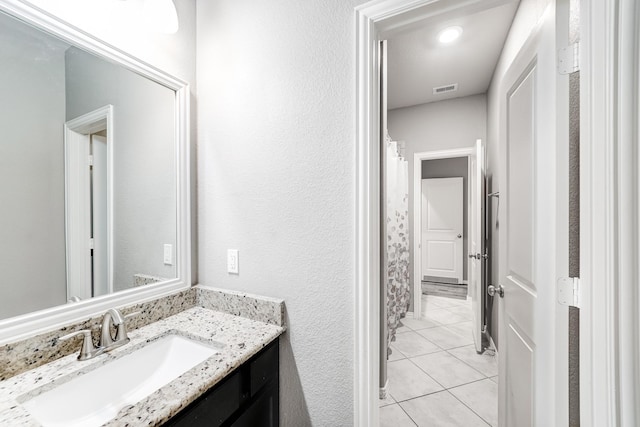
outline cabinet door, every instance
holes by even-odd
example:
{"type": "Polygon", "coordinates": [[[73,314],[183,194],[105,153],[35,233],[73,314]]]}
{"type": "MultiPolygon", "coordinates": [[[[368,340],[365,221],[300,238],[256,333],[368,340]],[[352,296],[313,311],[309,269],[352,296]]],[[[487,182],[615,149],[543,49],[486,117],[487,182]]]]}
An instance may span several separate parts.
{"type": "Polygon", "coordinates": [[[177,427],[198,427],[202,426],[213,427],[220,427],[233,414],[237,411],[241,404],[242,382],[242,377],[239,372],[236,372],[214,389],[203,396],[173,418],[167,422],[166,426],[177,427]]]}
{"type": "Polygon", "coordinates": [[[251,404],[232,425],[234,427],[277,427],[279,424],[279,405],[278,388],[272,386],[265,389],[253,400],[251,404]]]}

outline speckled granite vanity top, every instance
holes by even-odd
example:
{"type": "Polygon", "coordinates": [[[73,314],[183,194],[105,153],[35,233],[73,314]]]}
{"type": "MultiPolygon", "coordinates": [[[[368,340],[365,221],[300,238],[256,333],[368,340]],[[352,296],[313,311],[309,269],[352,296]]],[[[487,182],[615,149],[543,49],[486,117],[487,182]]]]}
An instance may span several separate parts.
{"type": "Polygon", "coordinates": [[[142,347],[148,343],[168,334],[175,334],[215,345],[220,351],[134,405],[123,408],[116,417],[104,425],[119,426],[160,425],[183,409],[285,331],[282,319],[277,320],[264,314],[268,312],[283,314],[283,302],[276,300],[261,300],[257,297],[243,295],[238,293],[227,294],[216,289],[209,292],[205,289],[194,290],[219,300],[223,294],[224,306],[212,305],[212,298],[198,299],[195,306],[130,332],[131,343],[90,360],[79,362],[75,352],[0,382],[0,426],[38,426],[39,424],[21,404],[26,400],[142,347]]]}

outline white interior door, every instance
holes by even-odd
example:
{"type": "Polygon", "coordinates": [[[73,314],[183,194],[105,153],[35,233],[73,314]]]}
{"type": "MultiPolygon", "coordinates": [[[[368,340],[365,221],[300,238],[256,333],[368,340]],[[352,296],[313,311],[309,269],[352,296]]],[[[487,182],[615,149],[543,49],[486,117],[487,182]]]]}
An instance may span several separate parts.
{"type": "Polygon", "coordinates": [[[93,265],[93,296],[97,296],[104,295],[109,293],[108,260],[108,248],[107,193],[108,189],[107,160],[107,138],[99,135],[91,135],[91,148],[93,163],[91,170],[91,202],[93,247],[92,251],[93,265]]]}
{"type": "Polygon", "coordinates": [[[485,252],[484,245],[484,178],[485,174],[484,145],[481,140],[476,140],[475,154],[469,157],[469,176],[468,243],[468,295],[471,300],[472,312],[472,326],[475,348],[478,353],[482,352],[482,332],[484,321],[484,307],[483,298],[484,294],[483,273],[485,261],[483,256],[485,252]]]}
{"type": "Polygon", "coordinates": [[[568,119],[556,115],[558,86],[565,83],[556,76],[556,35],[555,5],[553,1],[544,14],[536,31],[531,35],[507,72],[501,94],[501,137],[500,145],[501,165],[499,222],[500,226],[500,282],[504,290],[504,298],[498,298],[500,318],[499,345],[499,418],[501,426],[558,426],[567,424],[566,409],[568,402],[565,393],[568,376],[561,361],[567,361],[566,328],[563,319],[567,309],[556,304],[555,285],[562,256],[566,257],[566,249],[560,248],[557,236],[567,236],[567,220],[561,217],[559,207],[568,196],[557,189],[566,187],[566,174],[558,173],[558,130],[563,128],[561,121],[568,119]]]}
{"type": "Polygon", "coordinates": [[[91,228],[91,221],[90,202],[91,194],[89,162],[90,150],[90,140],[89,135],[84,135],[65,127],[65,177],[66,255],[67,285],[67,299],[78,298],[83,300],[92,297],[92,261],[90,248],[91,228]]]}
{"type": "Polygon", "coordinates": [[[421,258],[422,271],[420,277],[431,276],[452,279],[462,282],[463,268],[463,177],[457,178],[435,178],[422,180],[422,195],[421,258]]]}

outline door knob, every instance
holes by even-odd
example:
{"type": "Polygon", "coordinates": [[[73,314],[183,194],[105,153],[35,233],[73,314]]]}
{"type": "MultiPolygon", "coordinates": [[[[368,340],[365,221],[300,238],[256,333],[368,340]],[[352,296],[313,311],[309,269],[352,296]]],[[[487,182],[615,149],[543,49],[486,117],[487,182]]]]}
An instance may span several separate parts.
{"type": "Polygon", "coordinates": [[[493,297],[496,293],[497,294],[502,298],[504,298],[504,288],[502,285],[498,285],[498,288],[493,285],[489,285],[487,291],[488,294],[493,297]]]}
{"type": "Polygon", "coordinates": [[[474,254],[469,254],[468,257],[472,259],[474,258],[479,260],[484,257],[484,256],[478,253],[474,254]]]}
{"type": "Polygon", "coordinates": [[[462,238],[462,236],[463,235],[459,234],[458,233],[457,238],[462,238]]]}

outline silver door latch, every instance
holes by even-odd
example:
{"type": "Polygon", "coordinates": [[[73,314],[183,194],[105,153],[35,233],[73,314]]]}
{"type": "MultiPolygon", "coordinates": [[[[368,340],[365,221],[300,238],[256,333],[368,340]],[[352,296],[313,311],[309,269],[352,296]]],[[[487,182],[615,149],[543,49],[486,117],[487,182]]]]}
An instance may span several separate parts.
{"type": "Polygon", "coordinates": [[[502,285],[498,285],[498,288],[493,285],[489,285],[487,291],[488,294],[493,297],[497,294],[502,298],[504,298],[504,288],[502,285]]]}

